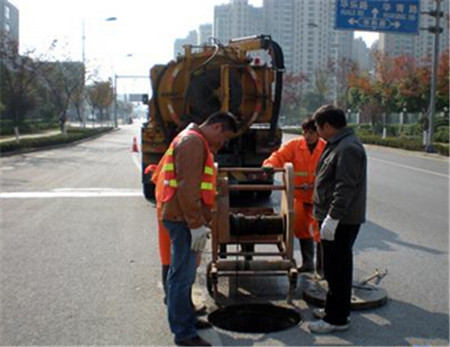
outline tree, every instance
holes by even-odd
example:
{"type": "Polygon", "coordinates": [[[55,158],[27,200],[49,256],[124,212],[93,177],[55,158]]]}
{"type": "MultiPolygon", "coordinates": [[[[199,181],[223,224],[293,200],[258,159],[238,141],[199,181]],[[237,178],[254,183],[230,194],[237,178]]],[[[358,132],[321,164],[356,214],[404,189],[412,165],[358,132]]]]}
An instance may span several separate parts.
{"type": "Polygon", "coordinates": [[[111,80],[106,81],[94,81],[94,83],[87,88],[87,94],[89,102],[92,108],[94,114],[98,113],[100,117],[100,121],[103,121],[105,118],[105,111],[112,105],[113,101],[113,92],[111,80]]]}
{"type": "Polygon", "coordinates": [[[346,110],[348,107],[348,94],[350,89],[349,84],[349,76],[353,73],[358,72],[358,64],[350,58],[345,57],[341,57],[338,61],[330,60],[328,63],[328,68],[330,72],[335,76],[336,86],[337,102],[338,106],[346,110]]]}
{"type": "Polygon", "coordinates": [[[289,116],[296,116],[300,113],[301,105],[303,101],[303,91],[304,85],[308,80],[306,75],[302,73],[295,74],[293,73],[286,73],[283,79],[282,109],[282,114],[289,116]]]}
{"type": "Polygon", "coordinates": [[[75,96],[83,93],[84,85],[84,67],[82,63],[74,62],[57,62],[45,63],[45,73],[41,76],[45,82],[46,87],[50,91],[49,96],[56,114],[60,122],[61,130],[63,132],[65,127],[65,123],[67,119],[67,113],[71,100],[75,98],[75,96]]]}
{"type": "Polygon", "coordinates": [[[0,33],[0,65],[1,83],[0,87],[2,91],[1,96],[1,102],[3,105],[2,118],[11,119],[17,135],[19,135],[19,129],[28,113],[35,108],[37,104],[35,84],[42,70],[42,61],[31,59],[32,51],[27,52],[23,55],[19,55],[17,42],[10,39],[7,35],[0,33]]]}

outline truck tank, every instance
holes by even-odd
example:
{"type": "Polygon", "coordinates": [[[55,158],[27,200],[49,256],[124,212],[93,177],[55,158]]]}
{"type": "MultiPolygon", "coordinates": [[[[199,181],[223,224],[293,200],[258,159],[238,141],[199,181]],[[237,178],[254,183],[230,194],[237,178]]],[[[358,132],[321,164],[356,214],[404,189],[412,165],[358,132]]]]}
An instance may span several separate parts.
{"type": "MultiPolygon", "coordinates": [[[[167,64],[153,66],[150,71],[152,96],[148,103],[149,107],[148,119],[141,128],[142,154],[142,179],[144,196],[149,200],[154,200],[154,186],[151,180],[152,171],[145,168],[157,164],[175,136],[191,122],[200,124],[212,113],[220,110],[234,113],[240,124],[239,136],[226,143],[215,157],[220,167],[260,167],[266,158],[281,145],[281,132],[278,125],[284,67],[282,48],[267,35],[233,39],[225,46],[214,39],[212,44],[199,46],[185,45],[183,54],[167,64]]],[[[229,181],[236,183],[254,184],[273,182],[273,177],[260,173],[230,174],[229,181]]],[[[261,197],[268,197],[271,191],[255,192],[261,197]]]]}

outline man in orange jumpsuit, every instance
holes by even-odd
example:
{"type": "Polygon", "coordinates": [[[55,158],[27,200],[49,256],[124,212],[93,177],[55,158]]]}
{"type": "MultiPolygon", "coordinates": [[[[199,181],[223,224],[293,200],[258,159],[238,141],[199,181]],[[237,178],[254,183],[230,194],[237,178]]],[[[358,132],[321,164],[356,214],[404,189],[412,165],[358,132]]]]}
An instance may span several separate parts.
{"type": "MultiPolygon", "coordinates": [[[[278,168],[283,167],[285,163],[289,162],[293,164],[294,170],[294,184],[295,188],[294,197],[294,206],[295,212],[294,233],[300,242],[300,247],[302,258],[302,266],[297,269],[301,272],[314,272],[314,241],[320,242],[320,237],[317,224],[312,215],[312,211],[313,207],[312,200],[316,166],[321,155],[325,147],[326,143],[323,139],[319,138],[314,122],[311,118],[307,118],[302,124],[303,136],[291,140],[284,144],[267,159],[263,163],[263,169],[269,171],[274,167],[278,168]]],[[[317,266],[320,273],[319,260],[317,266]]]]}

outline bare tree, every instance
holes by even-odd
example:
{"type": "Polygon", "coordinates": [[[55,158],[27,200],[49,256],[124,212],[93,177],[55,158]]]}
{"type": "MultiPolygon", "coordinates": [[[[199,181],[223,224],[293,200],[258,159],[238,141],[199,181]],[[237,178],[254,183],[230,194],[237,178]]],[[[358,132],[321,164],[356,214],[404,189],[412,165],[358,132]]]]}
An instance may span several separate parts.
{"type": "Polygon", "coordinates": [[[45,72],[42,76],[46,86],[50,91],[49,96],[52,102],[53,107],[60,123],[61,132],[65,132],[65,124],[67,120],[67,112],[71,101],[76,97],[83,93],[84,85],[84,67],[82,63],[78,62],[58,62],[49,62],[45,64],[45,72]]]}

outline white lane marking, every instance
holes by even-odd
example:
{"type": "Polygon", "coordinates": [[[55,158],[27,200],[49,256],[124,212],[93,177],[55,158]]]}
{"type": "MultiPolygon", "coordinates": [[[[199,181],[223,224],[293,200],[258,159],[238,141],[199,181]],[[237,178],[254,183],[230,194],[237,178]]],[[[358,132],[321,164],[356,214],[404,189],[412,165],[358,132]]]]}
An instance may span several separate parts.
{"type": "Polygon", "coordinates": [[[133,154],[132,157],[132,159],[134,163],[137,167],[139,171],[140,173],[142,169],[141,165],[140,158],[139,154],[133,154]]]}
{"type": "Polygon", "coordinates": [[[449,178],[449,175],[439,173],[428,170],[422,169],[407,165],[400,164],[393,162],[385,160],[373,158],[369,157],[369,161],[376,161],[380,162],[399,167],[404,168],[415,171],[425,173],[434,175],[442,177],[449,178]]]}
{"type": "Polygon", "coordinates": [[[58,189],[50,191],[44,191],[38,192],[34,191],[26,192],[0,192],[0,199],[9,199],[52,198],[94,198],[117,197],[142,197],[142,191],[138,190],[125,189],[93,188],[72,189],[68,188],[58,189]]]}

